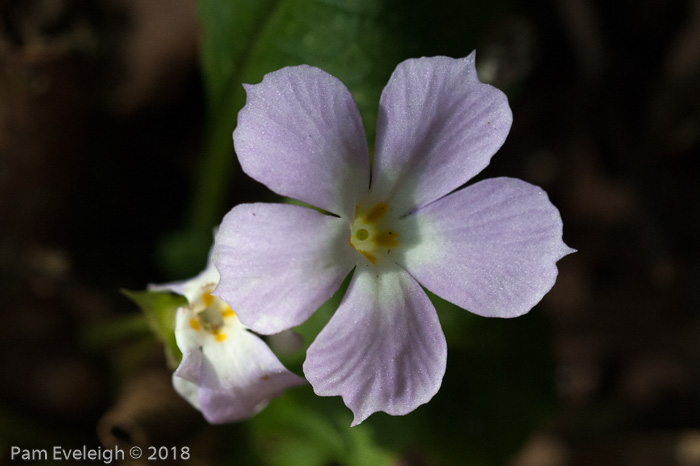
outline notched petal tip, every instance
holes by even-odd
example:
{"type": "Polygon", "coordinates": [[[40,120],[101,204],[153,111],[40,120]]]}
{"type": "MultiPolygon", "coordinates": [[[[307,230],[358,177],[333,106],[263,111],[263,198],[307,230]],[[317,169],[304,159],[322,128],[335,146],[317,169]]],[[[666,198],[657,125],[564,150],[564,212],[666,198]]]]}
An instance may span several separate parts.
{"type": "Polygon", "coordinates": [[[346,295],[336,313],[309,348],[304,366],[305,375],[319,396],[341,396],[354,415],[353,426],[362,422],[373,413],[380,411],[393,415],[405,415],[432,399],[439,389],[445,372],[447,348],[445,339],[434,308],[420,286],[404,271],[395,267],[379,274],[357,271],[350,284],[346,295]]]}
{"type": "Polygon", "coordinates": [[[495,87],[479,81],[472,52],[467,58],[434,57],[406,60],[397,66],[382,94],[377,125],[377,139],[372,176],[372,190],[376,197],[385,200],[395,199],[402,204],[400,210],[407,212],[430,203],[459,187],[486,167],[490,159],[503,144],[512,124],[512,115],[506,95],[495,87]]]}

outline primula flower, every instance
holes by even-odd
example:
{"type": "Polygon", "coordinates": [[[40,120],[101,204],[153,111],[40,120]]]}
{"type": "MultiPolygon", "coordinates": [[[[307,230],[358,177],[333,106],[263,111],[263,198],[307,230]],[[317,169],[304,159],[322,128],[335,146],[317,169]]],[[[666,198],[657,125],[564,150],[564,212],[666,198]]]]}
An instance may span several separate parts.
{"type": "Polygon", "coordinates": [[[253,416],[266,406],[269,400],[279,395],[288,388],[304,384],[305,380],[285,369],[266,344],[257,336],[249,332],[229,306],[219,298],[211,295],[219,279],[219,272],[211,264],[192,280],[150,287],[154,289],[166,289],[186,297],[190,305],[177,308],[175,334],[177,344],[184,356],[172,379],[175,390],[203,414],[208,423],[217,424],[239,421],[253,416]]]}
{"type": "Polygon", "coordinates": [[[223,278],[214,292],[236,308],[243,322],[258,333],[269,334],[301,324],[338,289],[345,277],[355,269],[346,294],[333,317],[308,349],[303,371],[318,395],[340,395],[354,414],[354,426],[376,411],[402,416],[431,399],[440,387],[446,364],[446,342],[434,308],[421,285],[437,295],[476,314],[491,317],[514,317],[528,312],[555,283],[557,260],[573,251],[563,243],[561,217],[542,189],[513,178],[487,179],[460,190],[455,190],[482,170],[503,143],[513,118],[505,94],[477,79],[473,54],[461,60],[444,57],[411,59],[398,64],[380,99],[373,164],[370,173],[370,158],[359,111],[346,87],[336,78],[312,66],[289,67],[267,74],[259,85],[244,85],[248,96],[232,138],[243,171],[281,195],[292,197],[329,213],[293,205],[241,204],[226,215],[215,240],[213,259],[223,278]]]}

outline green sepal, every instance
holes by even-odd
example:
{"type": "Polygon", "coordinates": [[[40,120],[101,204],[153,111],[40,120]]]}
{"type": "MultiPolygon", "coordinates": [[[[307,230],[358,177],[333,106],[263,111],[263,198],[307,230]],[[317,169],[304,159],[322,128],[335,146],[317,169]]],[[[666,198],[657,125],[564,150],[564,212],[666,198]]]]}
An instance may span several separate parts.
{"type": "Polygon", "coordinates": [[[149,327],[159,340],[163,343],[168,366],[174,370],[179,364],[182,358],[182,354],[176,343],[175,334],[175,324],[176,310],[180,307],[188,305],[187,299],[183,296],[166,291],[134,291],[123,289],[120,291],[138,306],[145,314],[149,327]]]}

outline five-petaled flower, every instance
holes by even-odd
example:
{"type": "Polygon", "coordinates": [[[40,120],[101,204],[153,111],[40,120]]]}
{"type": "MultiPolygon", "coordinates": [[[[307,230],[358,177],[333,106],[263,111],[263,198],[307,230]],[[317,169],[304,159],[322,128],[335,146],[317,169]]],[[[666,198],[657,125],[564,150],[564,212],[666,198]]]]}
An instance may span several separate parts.
{"type": "Polygon", "coordinates": [[[513,178],[487,179],[463,189],[456,190],[482,170],[504,142],[513,118],[504,93],[477,80],[473,54],[463,59],[440,57],[413,59],[400,63],[383,91],[379,106],[376,141],[372,167],[359,111],[346,87],[336,78],[312,66],[289,67],[267,74],[259,85],[245,85],[248,97],[232,137],[243,171],[282,196],[293,197],[328,213],[288,204],[241,204],[227,214],[216,237],[213,259],[223,278],[214,292],[237,309],[243,322],[258,333],[270,334],[299,325],[337,290],[347,275],[354,269],[346,294],[333,317],[308,349],[303,371],[318,395],[340,395],[354,414],[353,426],[378,410],[394,415],[406,414],[431,399],[440,387],[446,364],[446,342],[434,308],[421,285],[442,298],[481,316],[512,317],[527,313],[555,283],[557,260],[573,251],[563,243],[561,217],[542,189],[513,178]]]}
{"type": "Polygon", "coordinates": [[[253,416],[266,406],[268,402],[288,388],[305,384],[305,380],[285,369],[267,345],[257,336],[249,332],[229,306],[219,298],[211,294],[219,280],[219,273],[210,263],[205,270],[191,280],[163,285],[152,286],[151,289],[169,290],[186,297],[189,304],[177,309],[175,335],[178,346],[184,355],[172,378],[175,390],[201,412],[209,423],[218,424],[239,421],[253,416]]]}

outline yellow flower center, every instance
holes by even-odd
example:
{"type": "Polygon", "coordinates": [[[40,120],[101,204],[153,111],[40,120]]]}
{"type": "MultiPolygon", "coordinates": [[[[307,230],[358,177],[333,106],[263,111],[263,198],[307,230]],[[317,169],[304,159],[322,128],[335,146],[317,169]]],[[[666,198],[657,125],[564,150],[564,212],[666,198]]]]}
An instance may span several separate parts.
{"type": "Polygon", "coordinates": [[[191,308],[195,316],[191,318],[189,322],[190,327],[196,331],[204,331],[211,334],[217,342],[223,342],[227,337],[223,330],[227,319],[236,315],[229,306],[217,297],[211,295],[212,287],[208,287],[201,295],[201,299],[193,304],[191,308]]]}
{"type": "Polygon", "coordinates": [[[349,241],[352,247],[373,264],[376,265],[380,257],[390,254],[392,248],[399,246],[399,233],[394,229],[389,226],[386,217],[389,209],[386,203],[378,203],[368,208],[364,208],[358,205],[355,210],[355,219],[352,226],[349,241]]]}

